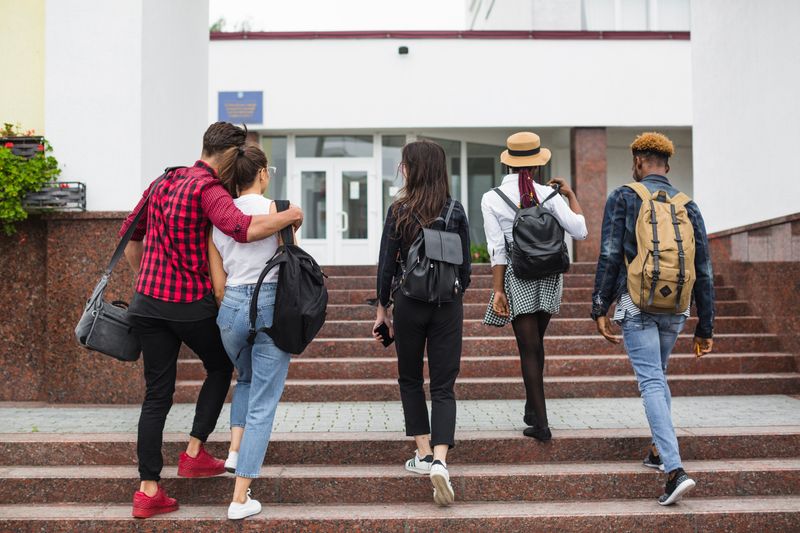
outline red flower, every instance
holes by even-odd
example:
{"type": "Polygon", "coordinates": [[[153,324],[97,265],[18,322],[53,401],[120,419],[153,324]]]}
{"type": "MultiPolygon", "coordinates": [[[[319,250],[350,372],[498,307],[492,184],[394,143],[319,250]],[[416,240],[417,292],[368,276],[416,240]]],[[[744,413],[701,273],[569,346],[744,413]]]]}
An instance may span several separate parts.
{"type": "Polygon", "coordinates": [[[6,142],[4,146],[4,147],[9,149],[13,148],[14,145],[13,142],[6,142]]]}
{"type": "Polygon", "coordinates": [[[44,151],[45,148],[43,144],[38,144],[37,147],[37,151],[44,151]]]}

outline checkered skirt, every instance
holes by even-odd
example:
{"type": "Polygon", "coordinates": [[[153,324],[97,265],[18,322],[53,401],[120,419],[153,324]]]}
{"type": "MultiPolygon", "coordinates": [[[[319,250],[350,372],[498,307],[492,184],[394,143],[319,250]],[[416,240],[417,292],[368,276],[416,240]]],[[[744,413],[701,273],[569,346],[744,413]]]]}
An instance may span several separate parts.
{"type": "Polygon", "coordinates": [[[563,274],[557,274],[534,280],[526,280],[516,277],[513,272],[510,254],[508,254],[508,266],[505,273],[504,284],[506,294],[508,301],[510,313],[510,317],[503,317],[496,314],[492,307],[494,292],[492,294],[483,320],[484,324],[500,327],[504,326],[514,319],[517,315],[530,314],[541,311],[551,314],[559,314],[563,288],[563,274]]]}

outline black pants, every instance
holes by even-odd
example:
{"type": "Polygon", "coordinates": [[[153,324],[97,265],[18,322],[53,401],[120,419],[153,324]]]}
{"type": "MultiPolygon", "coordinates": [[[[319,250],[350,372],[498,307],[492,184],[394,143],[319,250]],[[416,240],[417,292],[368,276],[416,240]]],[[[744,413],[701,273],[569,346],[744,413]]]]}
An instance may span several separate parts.
{"type": "Polygon", "coordinates": [[[198,397],[191,435],[205,442],[209,435],[214,429],[231,383],[233,366],[221,342],[219,330],[214,317],[192,322],[178,322],[135,316],[133,320],[135,330],[141,338],[146,386],[146,392],[139,421],[137,448],[140,479],[159,481],[163,464],[162,449],[163,431],[167,415],[172,405],[176,379],[178,355],[182,341],[202,359],[207,374],[198,397]]]}
{"type": "Polygon", "coordinates": [[[463,308],[461,300],[439,306],[407,298],[398,291],[395,296],[394,327],[395,341],[398,360],[398,379],[405,420],[407,436],[431,434],[431,446],[445,444],[453,447],[456,417],[456,407],[454,384],[459,371],[462,346],[463,308]],[[432,408],[430,424],[423,386],[423,360],[426,343],[427,348],[432,408]]]}

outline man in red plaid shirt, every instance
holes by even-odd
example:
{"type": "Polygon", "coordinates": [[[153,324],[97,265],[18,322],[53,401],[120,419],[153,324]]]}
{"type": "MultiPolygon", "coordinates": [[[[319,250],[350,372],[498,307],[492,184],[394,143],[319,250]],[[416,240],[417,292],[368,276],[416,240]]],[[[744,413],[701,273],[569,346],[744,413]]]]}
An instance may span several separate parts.
{"type": "Polygon", "coordinates": [[[178,476],[207,477],[224,473],[224,461],[214,458],[204,449],[203,444],[214,429],[231,383],[232,365],[222,344],[216,320],[217,308],[208,271],[208,235],[212,225],[241,243],[263,239],[290,225],[299,227],[303,219],[303,212],[296,205],[281,213],[250,216],[242,213],[217,177],[218,159],[224,152],[245,145],[247,130],[219,121],[204,132],[202,158],[192,166],[171,171],[157,186],[147,201],[152,183],[120,230],[120,236],[125,233],[139,210],[144,209],[144,213],[124,253],[138,274],[135,293],[128,311],[142,344],[146,391],[139,422],[137,448],[141,486],[134,495],[133,516],[142,518],[177,510],[177,500],[168,497],[159,484],[163,460],[161,453],[164,426],[175,388],[178,355],[181,344],[185,344],[199,356],[206,371],[206,377],[198,396],[194,420],[187,449],[179,458],[178,476]]]}

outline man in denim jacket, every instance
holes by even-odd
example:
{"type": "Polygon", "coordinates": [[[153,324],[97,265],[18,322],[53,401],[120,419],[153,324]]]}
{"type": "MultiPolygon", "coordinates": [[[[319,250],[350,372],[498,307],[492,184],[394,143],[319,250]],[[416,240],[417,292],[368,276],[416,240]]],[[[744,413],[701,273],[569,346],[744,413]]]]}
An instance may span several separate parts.
{"type": "MultiPolygon", "coordinates": [[[[668,358],[689,315],[689,308],[678,314],[654,314],[643,312],[634,305],[628,293],[626,260],[630,263],[637,254],[636,223],[642,201],[634,190],[624,185],[612,192],[606,203],[593,297],[592,318],[596,320],[599,333],[613,344],[621,341],[613,334],[607,314],[612,303],[617,304],[613,320],[621,325],[624,343],[636,375],[654,442],[644,464],[668,472],[665,493],[658,499],[661,505],[671,505],[696,484],[683,470],[676,436],[671,417],[671,398],[666,376],[668,358]]],[[[694,339],[694,352],[697,357],[710,353],[713,347],[714,297],[713,274],[704,221],[697,205],[692,201],[685,206],[694,229],[696,281],[692,292],[699,318],[694,339]]],[[[657,133],[645,133],[636,138],[632,145],[634,179],[643,184],[652,192],[663,190],[672,197],[679,192],[670,183],[666,176],[669,171],[669,159],[674,153],[673,143],[665,136],[657,133]]]]}

